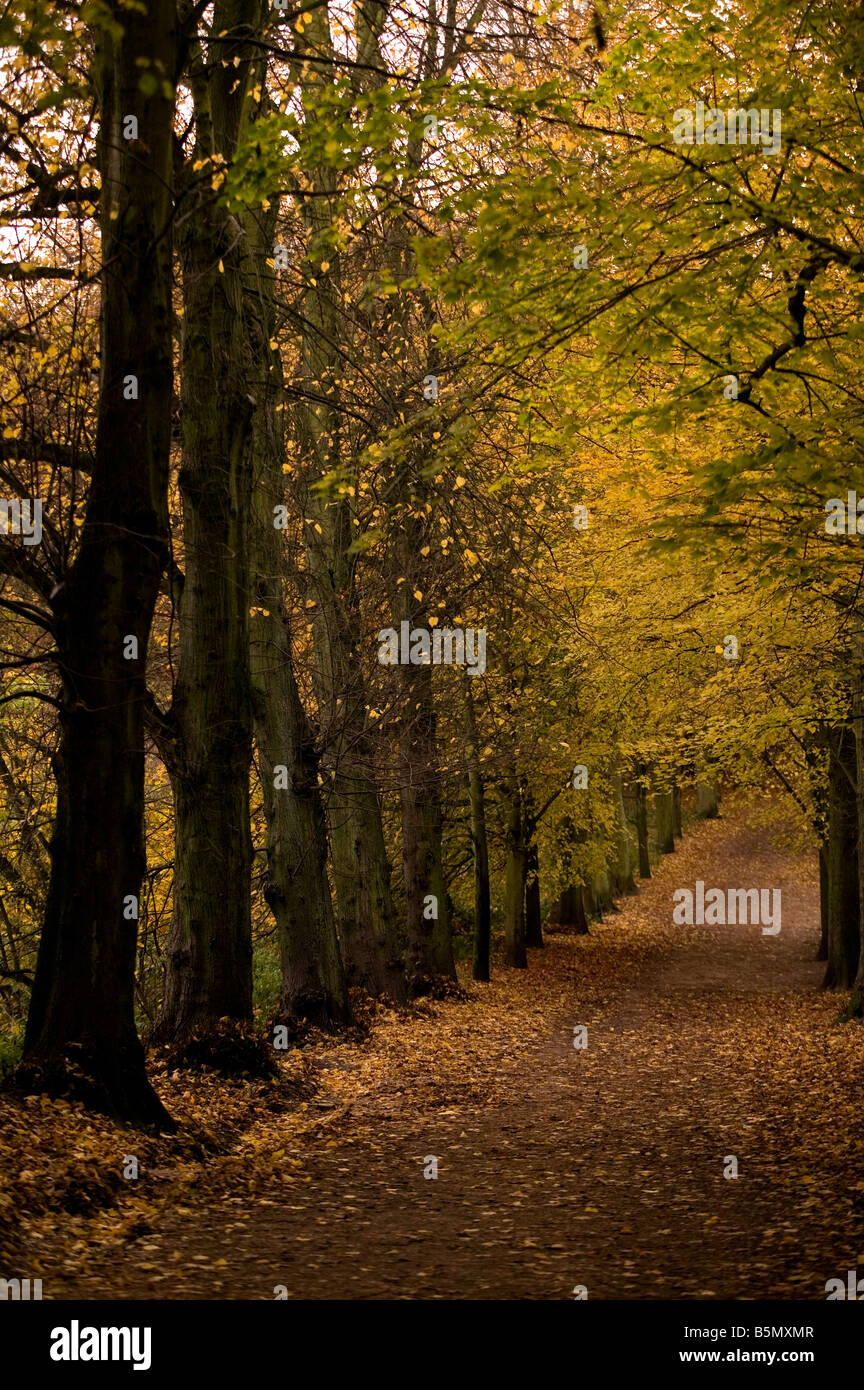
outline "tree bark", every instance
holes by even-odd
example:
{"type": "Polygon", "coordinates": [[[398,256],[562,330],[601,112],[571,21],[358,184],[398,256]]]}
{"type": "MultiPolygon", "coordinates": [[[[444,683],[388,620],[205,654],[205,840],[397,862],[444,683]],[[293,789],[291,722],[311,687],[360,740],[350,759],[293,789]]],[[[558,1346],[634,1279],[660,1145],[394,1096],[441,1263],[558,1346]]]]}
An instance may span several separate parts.
{"type": "Polygon", "coordinates": [[[574,886],[568,889],[567,910],[567,916],[561,920],[567,920],[576,934],[589,934],[589,927],[585,909],[584,897],[581,887],[574,886]]]}
{"type": "Polygon", "coordinates": [[[828,795],[823,772],[829,764],[828,727],[820,720],[816,727],[807,731],[803,743],[805,761],[811,776],[810,787],[813,804],[812,823],[818,846],[820,902],[820,940],[816,955],[816,960],[828,960],[829,910],[828,815],[828,795]]]}
{"type": "Polygon", "coordinates": [[[680,786],[676,783],[673,783],[672,790],[672,817],[673,833],[674,837],[678,839],[682,838],[683,833],[682,818],[682,795],[680,786]]]}
{"type": "Polygon", "coordinates": [[[830,914],[829,909],[829,873],[827,847],[820,843],[819,850],[820,920],[820,940],[816,960],[828,960],[828,943],[830,914]]]}
{"type": "Polygon", "coordinates": [[[697,789],[697,814],[701,817],[707,819],[717,818],[719,812],[719,799],[715,784],[701,783],[697,789]]]}
{"type": "Polygon", "coordinates": [[[550,915],[550,920],[577,934],[588,934],[588,925],[582,887],[573,884],[561,891],[558,902],[550,915]]]}
{"type": "Polygon", "coordinates": [[[335,1028],[350,1021],[351,1013],[328,880],[326,820],[319,781],[319,760],[313,730],[300,697],[294,670],[290,624],[283,591],[285,560],[283,533],[276,525],[276,508],[284,504],[282,413],[275,408],[283,397],[280,355],[268,347],[275,334],[274,274],[267,263],[275,231],[275,209],[266,222],[246,221],[258,274],[257,293],[247,295],[248,359],[260,365],[260,378],[251,383],[255,393],[252,534],[254,616],[250,629],[250,658],[255,736],[258,750],[266,827],[267,875],[265,897],[276,922],[282,969],[282,991],[278,1017],[284,1022],[307,1022],[322,1028],[335,1028]]]}
{"type": "Polygon", "coordinates": [[[525,923],[526,946],[530,948],[542,948],[544,944],[542,929],[541,899],[539,875],[539,856],[536,843],[532,842],[527,850],[526,873],[526,890],[525,923]]]}
{"type": "MultiPolygon", "coordinates": [[[[251,846],[249,795],[252,736],[249,637],[252,398],[249,393],[244,348],[245,280],[255,275],[243,229],[188,167],[185,212],[178,233],[184,300],[182,355],[182,466],[178,480],[182,497],[185,580],[179,608],[179,662],[170,720],[175,734],[167,763],[175,798],[175,874],[162,1011],[153,1032],[154,1040],[177,1043],[192,1035],[216,1032],[225,1020],[242,1025],[252,1021],[251,846]]],[[[252,41],[260,31],[260,0],[219,0],[214,9],[214,28],[227,36],[219,47],[220,60],[192,83],[196,118],[195,161],[217,154],[230,161],[250,112],[248,90],[258,50],[252,41]]]]}
{"type": "Polygon", "coordinates": [[[468,764],[468,779],[470,810],[470,827],[474,872],[474,930],[473,977],[475,981],[488,982],[490,978],[491,904],[488,845],[485,811],[485,790],[479,764],[477,728],[470,677],[466,674],[463,678],[464,709],[464,726],[468,764]]]}
{"type": "Polygon", "coordinates": [[[824,987],[842,989],[850,988],[855,978],[860,948],[858,888],[858,834],[856,778],[856,738],[852,728],[847,725],[828,730],[828,837],[826,849],[828,887],[827,902],[827,959],[824,987]]]}
{"type": "MultiPolygon", "coordinates": [[[[410,994],[415,997],[429,993],[438,979],[456,979],[442,852],[442,819],[431,664],[398,666],[403,688],[399,752],[399,789],[402,825],[403,872],[405,889],[407,946],[406,975],[410,994]],[[430,896],[435,900],[429,907],[423,906],[430,896]]],[[[411,608],[413,583],[402,584],[396,607],[397,624],[406,619],[423,626],[423,614],[411,608]]],[[[403,553],[399,566],[403,574],[411,575],[411,558],[403,553]]]]}
{"type": "Polygon", "coordinates": [[[592,876],[591,883],[592,896],[601,918],[604,912],[616,910],[614,900],[610,875],[606,869],[592,876]]]}
{"type": "Polygon", "coordinates": [[[403,670],[421,676],[416,682],[408,679],[405,717],[400,742],[400,791],[407,934],[406,973],[411,996],[428,994],[439,978],[456,979],[451,930],[441,851],[442,822],[435,736],[435,722],[429,671],[408,666],[403,670]]]}
{"type": "Polygon", "coordinates": [[[511,783],[503,791],[505,801],[507,858],[506,863],[504,910],[504,958],[507,965],[517,968],[527,968],[527,959],[525,933],[526,848],[523,836],[524,811],[521,788],[511,783]]]}
{"type": "MultiPolygon", "coordinates": [[[[860,628],[861,614],[855,613],[856,627],[852,639],[852,719],[855,736],[856,764],[855,773],[857,833],[857,877],[859,922],[864,921],[864,634],[860,628]]],[[[845,1021],[864,1019],[864,950],[859,950],[857,969],[849,1002],[841,1017],[845,1021]]]]}
{"type": "Polygon", "coordinates": [[[270,616],[253,625],[252,659],[255,723],[267,833],[268,876],[265,896],[276,921],[282,968],[281,1019],[307,1021],[325,1029],[349,1022],[351,1013],[327,877],[327,845],[325,816],[318,783],[318,757],[312,732],[299,695],[291,664],[290,635],[286,616],[269,578],[262,573],[257,595],[260,605],[267,606],[270,616]],[[287,787],[275,787],[274,767],[285,767],[287,787]]]}
{"type": "Polygon", "coordinates": [[[615,891],[619,894],[632,894],[637,891],[633,872],[633,858],[631,837],[625,809],[622,775],[618,772],[613,781],[616,803],[618,826],[615,867],[615,891]]]}
{"type": "Polygon", "coordinates": [[[646,771],[644,767],[637,767],[637,779],[635,784],[637,845],[638,849],[639,877],[643,879],[649,879],[651,875],[648,830],[647,795],[645,779],[646,771]]]}
{"type": "Polygon", "coordinates": [[[110,25],[98,26],[95,65],[100,117],[102,275],[100,384],[95,454],[80,546],[66,582],[53,599],[61,683],[61,743],[56,760],[57,806],[51,849],[51,874],[19,1080],[24,1087],[71,1087],[89,1103],[131,1122],[170,1126],[170,1119],[148,1082],[134,1019],[134,978],[138,907],[145,864],[143,831],[145,666],[152,617],[168,549],[168,487],[173,376],[172,343],[173,79],[177,63],[177,27],[174,0],[151,0],[147,14],[112,3],[110,25]],[[157,91],[145,96],[140,86],[142,64],[164,74],[157,91]],[[137,139],[124,139],[123,122],[128,114],[138,117],[137,139]],[[126,657],[129,637],[137,639],[137,657],[126,657]]]}
{"type": "MultiPolygon", "coordinates": [[[[328,816],[339,937],[349,985],[404,1001],[407,996],[403,959],[404,939],[395,911],[367,707],[366,685],[358,636],[363,630],[357,595],[351,507],[347,495],[331,496],[315,489],[322,479],[345,469],[349,447],[341,412],[344,324],[340,309],[340,256],[326,235],[338,218],[338,173],[324,164],[305,172],[315,196],[302,199],[302,210],[307,236],[307,272],[312,282],[303,297],[299,369],[300,396],[294,411],[294,425],[302,463],[298,501],[303,511],[308,576],[315,602],[313,629],[316,692],[325,747],[321,763],[329,775],[328,816]]],[[[299,51],[316,55],[302,76],[312,108],[331,79],[320,60],[333,52],[326,7],[309,10],[303,30],[294,41],[299,51]]],[[[372,33],[384,10],[357,11],[358,33],[372,33]]]]}
{"type": "Polygon", "coordinates": [[[594,880],[582,886],[581,892],[583,904],[583,908],[587,921],[595,920],[603,921],[603,913],[602,908],[595,895],[594,888],[594,880]]]}
{"type": "Polygon", "coordinates": [[[675,847],[674,840],[672,791],[667,788],[658,788],[655,783],[654,798],[655,820],[655,841],[658,851],[664,854],[674,852],[675,847]]]}

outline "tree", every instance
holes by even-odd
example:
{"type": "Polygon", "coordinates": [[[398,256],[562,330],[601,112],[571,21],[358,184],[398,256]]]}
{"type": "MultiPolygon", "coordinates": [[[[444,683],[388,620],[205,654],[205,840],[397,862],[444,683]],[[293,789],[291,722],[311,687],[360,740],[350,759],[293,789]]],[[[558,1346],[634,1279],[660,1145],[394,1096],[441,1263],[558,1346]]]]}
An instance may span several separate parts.
{"type": "Polygon", "coordinates": [[[249,660],[250,538],[253,400],[248,389],[244,326],[248,285],[256,283],[247,235],[217,196],[225,177],[222,165],[233,158],[246,123],[252,119],[258,104],[249,88],[259,57],[262,20],[261,0],[217,0],[209,38],[192,45],[188,80],[194,109],[194,146],[183,166],[184,213],[177,223],[183,294],[181,378],[182,462],[179,479],[183,511],[184,580],[179,601],[179,662],[171,709],[154,720],[174,793],[175,865],[172,926],[167,948],[164,1000],[152,1037],[161,1042],[181,1042],[192,1034],[216,1031],[224,1019],[243,1025],[252,1019],[251,858],[249,791],[252,739],[252,710],[249,660]]]}
{"type": "Polygon", "coordinates": [[[133,1010],[136,928],[145,860],[143,839],[145,662],[153,613],[168,550],[168,486],[172,385],[172,129],[179,35],[173,0],[154,0],[147,15],[116,2],[95,23],[94,75],[99,104],[98,162],[101,175],[100,217],[102,270],[100,381],[97,432],[86,512],[77,553],[66,580],[50,601],[61,686],[61,740],[55,764],[58,806],[51,844],[51,875],[26,1034],[20,1083],[33,1086],[69,1084],[92,1103],[134,1122],[168,1125],[167,1114],[147,1081],[133,1010]]]}
{"type": "Polygon", "coordinates": [[[256,403],[253,425],[254,485],[250,534],[253,572],[253,620],[250,626],[250,655],[255,732],[266,823],[267,877],[265,896],[277,923],[282,971],[279,1019],[336,1028],[350,1019],[350,1008],[327,871],[328,851],[324,806],[320,787],[319,756],[311,721],[302,701],[294,669],[290,615],[285,595],[284,531],[277,526],[284,495],[284,385],[279,356],[270,347],[276,331],[275,273],[270,264],[276,217],[275,210],[245,219],[259,276],[257,295],[247,295],[247,357],[265,368],[253,385],[256,403]]]}

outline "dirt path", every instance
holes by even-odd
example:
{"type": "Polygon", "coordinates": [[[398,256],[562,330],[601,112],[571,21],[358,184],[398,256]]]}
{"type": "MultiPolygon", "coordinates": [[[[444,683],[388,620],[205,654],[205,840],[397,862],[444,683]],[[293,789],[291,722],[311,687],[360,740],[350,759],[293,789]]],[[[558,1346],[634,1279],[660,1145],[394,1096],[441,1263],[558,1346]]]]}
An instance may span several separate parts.
{"type": "Polygon", "coordinates": [[[322,1086],[318,1117],[300,1142],[279,1117],[251,1135],[242,1152],[214,1165],[160,1206],[159,1215],[67,1259],[57,1248],[52,1297],[272,1299],[278,1285],[292,1298],[413,1299],[567,1299],[583,1284],[590,1298],[824,1298],[825,1281],[864,1261],[864,1030],[836,1026],[837,1000],[818,993],[818,892],[811,864],[772,851],[761,831],[724,820],[698,826],[641,891],[587,938],[557,936],[531,958],[530,972],[501,972],[491,991],[473,987],[471,1002],[429,1005],[427,1017],[395,1025],[379,1046],[339,1046],[315,1058],[322,1086]],[[672,892],[699,879],[711,886],[781,888],[783,911],[781,934],[765,938],[758,927],[672,927],[672,892]],[[588,1025],[587,1050],[571,1045],[576,1024],[588,1025]],[[723,1178],[726,1155],[737,1156],[739,1178],[723,1178]],[[424,1179],[424,1162],[435,1155],[438,1179],[424,1179]]]}

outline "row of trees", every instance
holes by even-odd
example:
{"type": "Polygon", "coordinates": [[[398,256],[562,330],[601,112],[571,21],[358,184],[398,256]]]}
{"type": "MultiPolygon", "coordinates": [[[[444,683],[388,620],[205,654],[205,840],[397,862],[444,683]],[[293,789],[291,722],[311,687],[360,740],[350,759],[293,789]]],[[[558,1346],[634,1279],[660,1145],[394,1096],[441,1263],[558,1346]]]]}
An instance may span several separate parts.
{"type": "Polygon", "coordinates": [[[449,3],[420,12],[375,0],[347,15],[327,5],[270,9],[258,0],[46,5],[19,1],[0,22],[8,89],[0,119],[4,179],[2,487],[43,504],[42,544],[0,540],[2,972],[10,1010],[31,985],[20,1085],[68,1086],[133,1121],[169,1122],[147,1079],[138,1023],[173,1046],[253,1021],[254,942],[278,942],[281,1021],[338,1028],[350,1019],[352,988],[402,1001],[455,980],[454,956],[470,928],[476,980],[488,979],[493,922],[501,921],[504,961],[519,968],[540,936],[541,882],[560,919],[583,925],[583,886],[596,908],[649,872],[648,793],[659,849],[672,849],[682,786],[700,786],[706,812],[720,777],[780,786],[799,833],[820,838],[828,984],[852,985],[861,955],[855,848],[864,816],[864,782],[853,728],[861,697],[857,538],[826,533],[824,501],[855,486],[859,443],[857,172],[861,16],[838,4],[739,3],[724,18],[671,8],[660,26],[641,2],[602,14],[573,4],[449,3]],[[671,113],[697,100],[782,112],[782,147],[675,144],[671,113]],[[483,632],[483,664],[381,663],[379,632],[483,632]]]}

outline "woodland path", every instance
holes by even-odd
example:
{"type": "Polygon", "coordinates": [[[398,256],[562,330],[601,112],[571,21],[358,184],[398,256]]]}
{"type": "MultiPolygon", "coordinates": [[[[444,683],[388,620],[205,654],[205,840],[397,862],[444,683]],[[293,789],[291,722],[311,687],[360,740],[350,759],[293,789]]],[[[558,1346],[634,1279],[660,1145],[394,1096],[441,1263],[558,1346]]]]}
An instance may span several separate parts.
{"type": "Polygon", "coordinates": [[[864,1029],[837,1025],[838,997],[819,993],[818,891],[813,862],[771,849],[767,833],[730,812],[730,818],[697,825],[640,891],[586,937],[551,935],[526,972],[499,971],[491,989],[471,986],[471,1000],[429,1004],[428,1015],[396,1023],[377,1047],[344,1044],[320,1050],[311,1067],[321,1081],[309,1126],[292,1141],[285,1116],[267,1120],[233,1153],[162,1199],[159,1214],[136,1238],[135,1227],[51,1280],[52,1297],[272,1299],[279,1284],[295,1299],[571,1299],[575,1285],[586,1285],[589,1298],[824,1299],[824,1282],[864,1263],[864,1029]],[[672,892],[699,879],[719,887],[771,886],[782,889],[783,919],[779,937],[763,937],[759,927],[676,927],[671,924],[672,892]],[[573,1025],[588,1024],[588,1049],[573,1050],[573,1025]],[[737,1155],[740,1177],[723,1179],[724,1155],[737,1155]],[[427,1155],[438,1157],[438,1180],[423,1179],[427,1155]]]}

